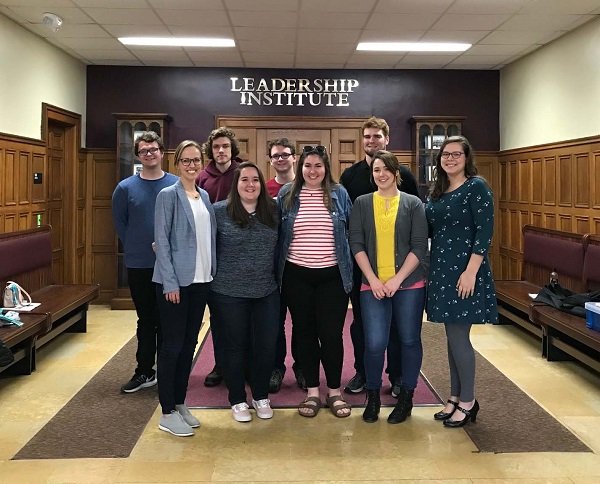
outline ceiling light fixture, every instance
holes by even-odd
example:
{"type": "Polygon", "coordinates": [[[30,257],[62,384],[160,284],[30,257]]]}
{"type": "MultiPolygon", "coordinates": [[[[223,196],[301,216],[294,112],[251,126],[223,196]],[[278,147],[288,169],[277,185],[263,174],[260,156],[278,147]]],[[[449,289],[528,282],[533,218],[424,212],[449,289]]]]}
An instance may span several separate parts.
{"type": "Polygon", "coordinates": [[[233,39],[213,38],[174,37],[119,37],[118,40],[125,45],[152,46],[191,47],[235,47],[235,43],[233,39]]]}
{"type": "Polygon", "coordinates": [[[397,52],[460,52],[465,51],[470,48],[473,44],[465,43],[449,43],[417,42],[413,43],[407,42],[360,42],[355,50],[362,51],[374,51],[397,52]]]}

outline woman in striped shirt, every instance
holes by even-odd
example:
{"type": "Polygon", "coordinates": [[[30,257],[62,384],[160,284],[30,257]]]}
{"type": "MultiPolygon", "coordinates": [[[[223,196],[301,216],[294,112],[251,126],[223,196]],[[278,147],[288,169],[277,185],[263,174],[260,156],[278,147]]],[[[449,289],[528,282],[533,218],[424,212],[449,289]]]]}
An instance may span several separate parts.
{"type": "Polygon", "coordinates": [[[293,320],[293,337],[297,342],[299,362],[305,376],[307,388],[307,397],[299,406],[299,414],[306,417],[315,417],[322,405],[319,386],[319,365],[323,365],[328,387],[326,401],[332,413],[339,418],[350,416],[350,407],[341,397],[340,384],[343,359],[343,347],[342,332],[348,304],[349,293],[352,287],[352,263],[347,233],[351,207],[351,201],[345,189],[333,181],[329,159],[324,146],[305,146],[297,166],[295,180],[282,188],[277,199],[281,218],[279,233],[278,258],[278,274],[283,296],[287,302],[293,320]]]}

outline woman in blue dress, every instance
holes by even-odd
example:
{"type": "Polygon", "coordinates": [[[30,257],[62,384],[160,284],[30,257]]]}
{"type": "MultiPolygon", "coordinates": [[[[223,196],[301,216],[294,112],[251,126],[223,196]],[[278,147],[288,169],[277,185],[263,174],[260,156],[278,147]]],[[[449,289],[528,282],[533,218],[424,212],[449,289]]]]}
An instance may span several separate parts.
{"type": "Polygon", "coordinates": [[[431,235],[431,259],[426,310],[430,321],[443,323],[446,331],[451,385],[451,395],[444,409],[433,416],[437,420],[442,420],[445,427],[462,427],[471,421],[476,422],[479,406],[474,394],[475,372],[475,355],[470,339],[471,324],[497,321],[496,294],[488,257],[488,249],[492,238],[494,218],[493,195],[485,180],[477,175],[473,151],[467,139],[462,136],[452,136],[444,141],[437,155],[434,180],[426,208],[426,213],[431,235]]]}

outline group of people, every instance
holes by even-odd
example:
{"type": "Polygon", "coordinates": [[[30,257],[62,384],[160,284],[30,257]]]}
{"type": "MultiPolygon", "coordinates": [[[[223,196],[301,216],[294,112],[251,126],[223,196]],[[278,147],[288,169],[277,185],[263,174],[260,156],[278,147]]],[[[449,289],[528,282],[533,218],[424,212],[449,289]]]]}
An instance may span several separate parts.
{"type": "Polygon", "coordinates": [[[334,180],[328,150],[323,146],[304,146],[297,158],[294,144],[284,138],[269,142],[268,155],[276,176],[266,182],[257,164],[240,160],[236,135],[226,127],[213,130],[204,146],[190,140],[181,142],[174,153],[179,178],[162,170],[164,147],[155,132],[145,132],[135,141],[135,152],[143,166],[142,172],[120,182],[113,195],[113,218],[123,246],[131,295],[137,311],[138,363],[133,378],[120,389],[128,394],[157,384],[162,411],[158,428],[179,436],[191,436],[200,423],[184,404],[188,382],[204,310],[208,304],[216,365],[205,379],[205,386],[219,385],[224,378],[234,419],[242,423],[252,420],[252,407],[259,419],[272,418],[269,394],[279,391],[286,369],[285,317],[288,309],[292,320],[291,345],[296,381],[307,393],[297,410],[302,417],[315,417],[325,404],[338,419],[350,416],[351,408],[342,395],[343,330],[349,299],[354,313],[351,328],[356,373],[343,389],[352,394],[366,389],[367,401],[362,417],[365,422],[378,421],[385,352],[392,393],[398,400],[388,418],[388,423],[401,423],[410,415],[422,359],[421,328],[424,308],[429,320],[445,324],[451,381],[450,396],[444,409],[433,416],[447,427],[459,427],[476,420],[479,406],[474,394],[475,361],[469,335],[472,324],[497,320],[494,286],[487,255],[493,228],[493,200],[490,188],[477,173],[472,148],[464,136],[446,138],[437,156],[434,182],[426,205],[418,198],[415,178],[387,149],[390,128],[383,119],[372,117],[363,124],[364,159],[345,170],[339,184],[334,180]],[[325,373],[325,390],[321,394],[320,367],[325,373]],[[246,382],[251,388],[251,407],[246,396],[246,382]]]}

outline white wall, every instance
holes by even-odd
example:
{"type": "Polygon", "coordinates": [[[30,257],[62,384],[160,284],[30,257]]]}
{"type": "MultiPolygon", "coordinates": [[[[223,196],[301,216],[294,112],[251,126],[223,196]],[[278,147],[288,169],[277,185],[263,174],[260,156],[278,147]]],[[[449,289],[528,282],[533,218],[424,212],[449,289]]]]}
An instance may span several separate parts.
{"type": "Polygon", "coordinates": [[[600,134],[600,19],[588,23],[501,70],[500,81],[500,146],[502,150],[568,140],[600,134]]]}
{"type": "Polygon", "coordinates": [[[86,88],[86,70],[84,64],[0,14],[0,132],[38,139],[41,137],[41,125],[42,101],[82,115],[82,146],[85,140],[86,88]]]}

